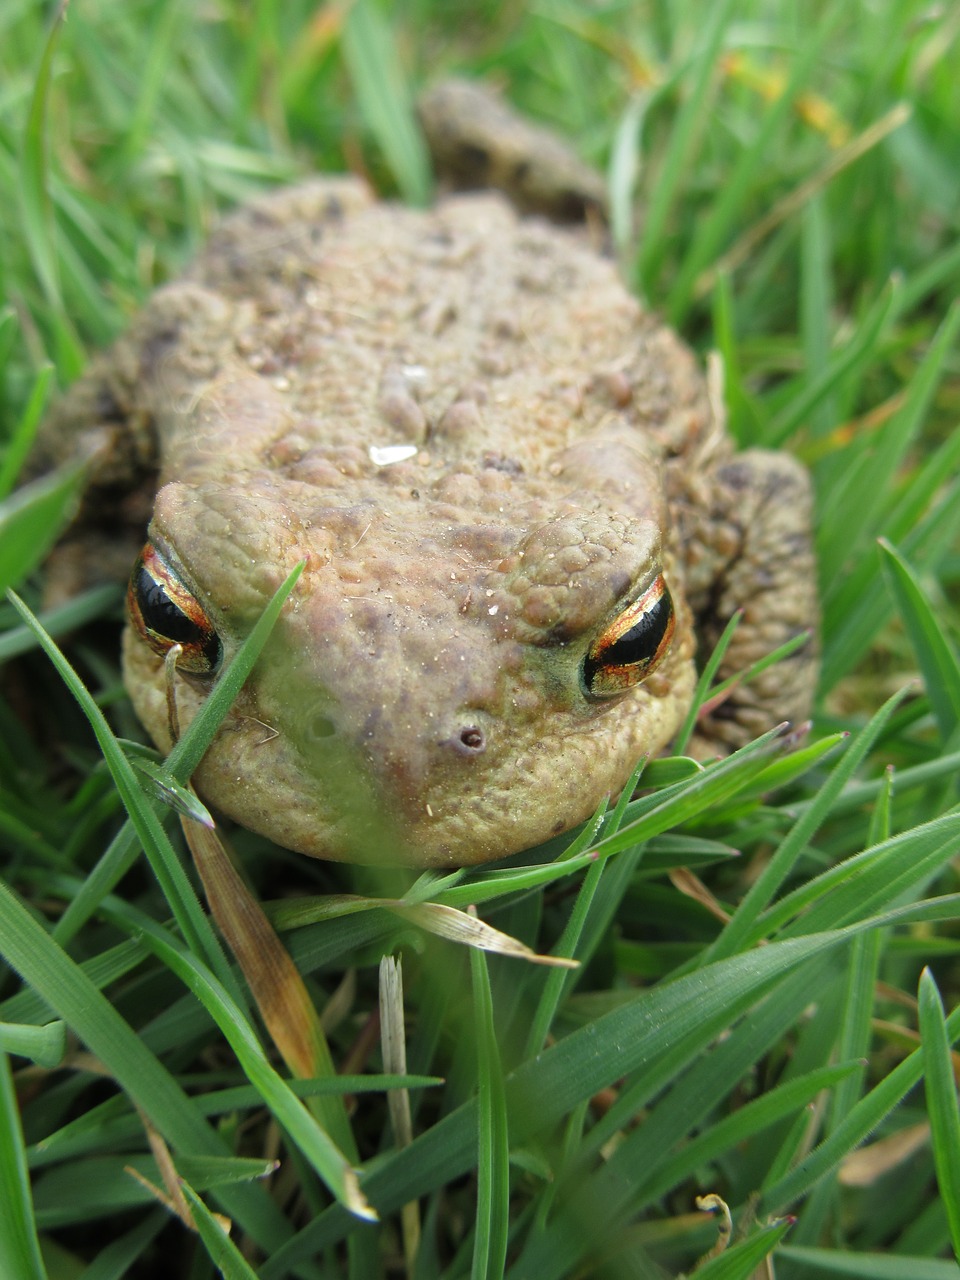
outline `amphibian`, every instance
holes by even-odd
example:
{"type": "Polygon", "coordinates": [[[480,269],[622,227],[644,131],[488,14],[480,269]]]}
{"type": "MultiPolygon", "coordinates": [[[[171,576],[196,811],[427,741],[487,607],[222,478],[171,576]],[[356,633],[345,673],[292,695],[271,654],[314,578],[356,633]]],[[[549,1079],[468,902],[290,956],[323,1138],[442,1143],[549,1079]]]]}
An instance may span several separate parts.
{"type": "MultiPolygon", "coordinates": [[[[102,445],[95,482],[101,495],[158,471],[148,542],[131,578],[123,671],[136,711],[160,747],[170,747],[162,654],[176,640],[185,646],[175,685],[181,723],[189,723],[217,675],[294,565],[307,563],[266,650],[194,778],[202,795],[219,810],[288,848],[331,859],[456,866],[506,856],[577,824],[623,785],[639,757],[669,745],[691,701],[696,666],[737,608],[744,614],[723,666],[734,672],[816,621],[807,474],[785,453],[735,452],[690,350],[631,296],[586,231],[518,215],[499,194],[453,195],[426,212],[377,201],[359,180],[334,177],[267,194],[228,218],[183,278],[159,290],[113,349],[98,359],[57,409],[44,437],[61,453],[84,437],[102,445]]],[[[698,750],[726,750],[776,722],[806,716],[816,667],[814,644],[736,692],[699,726],[698,750]]]]}

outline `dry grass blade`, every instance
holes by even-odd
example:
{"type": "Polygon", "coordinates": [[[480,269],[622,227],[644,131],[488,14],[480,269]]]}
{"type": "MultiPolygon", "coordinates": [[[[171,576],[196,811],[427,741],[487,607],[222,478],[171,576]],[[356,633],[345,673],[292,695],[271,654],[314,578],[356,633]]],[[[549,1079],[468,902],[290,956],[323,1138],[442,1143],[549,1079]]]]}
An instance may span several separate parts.
{"type": "MultiPolygon", "coordinates": [[[[302,978],[261,907],[239,875],[217,834],[191,819],[182,819],[182,826],[212,912],[242,970],[272,1039],[293,1074],[299,1078],[335,1075],[327,1043],[315,1009],[302,978]]],[[[341,1146],[345,1119],[341,1110],[339,1120],[330,1115],[324,1117],[341,1146]]],[[[328,1106],[339,1107],[339,1100],[327,1099],[328,1106]]]]}
{"type": "Polygon", "coordinates": [[[524,944],[481,920],[457,909],[434,903],[384,905],[429,932],[455,942],[488,952],[522,959],[535,964],[571,969],[579,968],[579,961],[564,957],[536,953],[524,944]]]}
{"type": "MultiPolygon", "coordinates": [[[[407,1071],[406,1042],[401,961],[390,956],[382,956],[379,973],[380,985],[379,999],[383,1066],[386,1073],[405,1075],[407,1071]]],[[[387,1100],[397,1148],[409,1146],[413,1137],[409,1090],[402,1088],[389,1090],[387,1100]]],[[[421,1227],[418,1201],[412,1200],[401,1209],[401,1220],[405,1263],[408,1275],[413,1276],[420,1241],[421,1227]]]]}

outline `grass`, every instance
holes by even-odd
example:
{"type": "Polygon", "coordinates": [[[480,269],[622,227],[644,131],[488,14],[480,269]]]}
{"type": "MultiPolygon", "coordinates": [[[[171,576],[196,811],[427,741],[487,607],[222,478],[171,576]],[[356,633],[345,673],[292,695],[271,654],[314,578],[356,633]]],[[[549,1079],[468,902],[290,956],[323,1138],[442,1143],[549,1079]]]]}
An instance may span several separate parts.
{"type": "MultiPolygon", "coordinates": [[[[771,1256],[778,1280],[849,1276],[939,1280],[960,1275],[957,1061],[960,706],[958,643],[960,176],[960,16],[915,0],[596,3],[352,5],[73,0],[65,24],[34,0],[6,0],[0,19],[0,579],[41,615],[94,696],[81,708],[12,601],[0,605],[0,955],[0,1276],[61,1280],[215,1276],[328,1280],[677,1276],[713,1248],[717,1223],[694,1207],[697,1194],[718,1193],[734,1213],[734,1242],[696,1274],[747,1280],[771,1256]],[[458,877],[387,876],[310,862],[237,832],[245,876],[280,930],[318,1008],[338,1077],[287,1078],[200,903],[193,872],[133,749],[113,741],[139,737],[117,673],[118,591],[100,588],[44,612],[40,563],[76,496],[73,474],[9,497],[45,403],[199,244],[221,207],[310,169],[362,168],[383,190],[422,202],[432,185],[408,104],[428,77],[453,68],[491,77],[609,172],[614,234],[627,280],[700,349],[722,352],[731,428],[742,445],[787,446],[810,464],[816,483],[824,667],[813,734],[800,748],[769,736],[706,772],[669,759],[648,764],[640,797],[535,855],[458,877]],[[579,959],[576,971],[463,948],[460,910],[474,903],[482,918],[536,950],[579,959]],[[405,1058],[379,1051],[376,1018],[380,957],[403,954],[405,1058]],[[351,1162],[380,1223],[361,1222],[345,1182],[351,1162]],[[402,1085],[409,1091],[413,1141],[391,1127],[402,1085]],[[228,1242],[213,1213],[233,1221],[228,1242]]],[[[203,743],[189,734],[168,771],[183,780],[203,743]]]]}

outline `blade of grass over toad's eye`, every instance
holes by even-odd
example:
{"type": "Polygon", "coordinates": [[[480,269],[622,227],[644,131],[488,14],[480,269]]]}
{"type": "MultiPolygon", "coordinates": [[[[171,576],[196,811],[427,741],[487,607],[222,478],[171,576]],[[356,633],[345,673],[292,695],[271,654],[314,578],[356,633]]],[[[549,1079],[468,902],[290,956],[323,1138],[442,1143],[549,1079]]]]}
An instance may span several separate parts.
{"type": "Polygon", "coordinates": [[[0,1203],[3,1207],[0,1217],[0,1274],[19,1280],[46,1280],[46,1271],[41,1257],[30,1189],[30,1182],[20,1125],[18,1104],[7,1054],[0,1048],[0,1203]]]}
{"type": "MultiPolygon", "coordinates": [[[[164,768],[180,784],[192,774],[256,661],[285,602],[303,569],[301,562],[281,585],[229,666],[220,677],[206,701],[164,763],[164,768]]],[[[55,929],[55,935],[63,944],[77,932],[134,861],[137,854],[132,825],[128,823],[117,835],[68,907],[55,929]]]]}
{"type": "Polygon", "coordinates": [[[960,659],[949,643],[938,618],[921,588],[915,571],[894,546],[882,539],[879,543],[884,570],[906,630],[912,644],[940,733],[941,741],[946,745],[954,735],[960,722],[960,659]]]}
{"type": "Polygon", "coordinates": [[[207,699],[167,757],[166,766],[181,783],[192,774],[255,664],[279,616],[281,610],[303,572],[305,562],[301,561],[289,574],[277,590],[229,665],[218,679],[207,699]]]}
{"type": "Polygon", "coordinates": [[[960,1262],[960,1112],[958,1108],[957,1090],[944,1011],[937,986],[928,967],[921,974],[919,993],[919,1022],[923,1051],[927,1112],[930,1122],[933,1143],[934,1161],[941,1200],[948,1220],[955,1258],[960,1262]]]}
{"type": "Polygon", "coordinates": [[[141,844],[185,939],[196,954],[205,957],[209,965],[231,992],[238,992],[222,949],[152,805],[147,799],[130,764],[99,707],[67,660],[39,625],[33,614],[14,593],[8,591],[8,598],[35,635],[84,713],[93,731],[121,798],[140,839],[141,844]]]}

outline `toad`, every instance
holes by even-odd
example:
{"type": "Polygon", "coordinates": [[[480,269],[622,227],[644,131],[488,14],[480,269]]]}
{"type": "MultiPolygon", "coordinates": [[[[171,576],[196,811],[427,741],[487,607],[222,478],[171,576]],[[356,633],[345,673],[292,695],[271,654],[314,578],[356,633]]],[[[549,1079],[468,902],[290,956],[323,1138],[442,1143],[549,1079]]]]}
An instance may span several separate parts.
{"type": "MultiPolygon", "coordinates": [[[[148,477],[155,497],[146,544],[132,572],[123,674],[137,713],[161,750],[170,748],[163,655],[180,643],[175,688],[181,723],[187,725],[274,592],[301,560],[306,566],[257,665],[195,775],[197,789],[218,810],[285,847],[321,858],[431,866],[476,864],[517,852],[578,824],[624,785],[639,758],[667,748],[691,704],[697,665],[737,609],[743,614],[719,674],[735,672],[817,622],[807,473],[786,453],[735,450],[692,352],[629,293],[589,232],[518,214],[501,194],[452,194],[426,212],[379,201],[356,178],[320,178],[262,196],[226,219],[184,277],[158,291],[113,349],[96,360],[54,412],[43,437],[54,455],[97,444],[92,506],[148,477]]],[[[696,752],[728,751],[778,722],[807,716],[817,665],[813,639],[786,661],[741,686],[699,723],[696,752]]],[[[529,175],[513,129],[508,169],[529,175]]],[[[582,208],[600,199],[589,182],[573,191],[582,208]]],[[[561,213],[571,212],[571,183],[563,176],[561,213]]],[[[490,158],[491,143],[461,147],[490,158]]]]}

